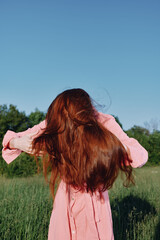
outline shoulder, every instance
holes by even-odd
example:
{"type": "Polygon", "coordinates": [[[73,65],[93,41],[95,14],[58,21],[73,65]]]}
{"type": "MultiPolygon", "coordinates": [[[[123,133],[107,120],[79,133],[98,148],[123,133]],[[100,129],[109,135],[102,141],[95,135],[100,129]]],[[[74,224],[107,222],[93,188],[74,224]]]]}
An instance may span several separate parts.
{"type": "Polygon", "coordinates": [[[98,112],[98,113],[97,117],[99,122],[103,124],[104,123],[108,122],[115,121],[115,119],[112,115],[108,114],[105,114],[101,112],[98,112]]]}
{"type": "Polygon", "coordinates": [[[126,134],[125,133],[117,122],[115,118],[111,115],[110,114],[98,113],[98,121],[106,128],[116,136],[119,138],[123,137],[121,136],[126,137],[126,134]]]}

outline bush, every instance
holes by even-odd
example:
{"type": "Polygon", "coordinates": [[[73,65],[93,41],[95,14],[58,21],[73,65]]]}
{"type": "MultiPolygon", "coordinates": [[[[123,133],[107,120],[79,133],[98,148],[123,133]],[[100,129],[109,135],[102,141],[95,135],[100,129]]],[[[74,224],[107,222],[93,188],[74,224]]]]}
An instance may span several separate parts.
{"type": "MultiPolygon", "coordinates": [[[[3,166],[4,170],[0,172],[2,173],[3,171],[3,176],[4,175],[7,177],[15,177],[13,176],[21,177],[32,176],[38,172],[38,168],[36,162],[36,160],[32,157],[25,153],[22,153],[17,159],[8,165],[8,164],[3,161],[4,162],[3,166]]],[[[41,169],[41,162],[40,164],[39,163],[41,169]]]]}

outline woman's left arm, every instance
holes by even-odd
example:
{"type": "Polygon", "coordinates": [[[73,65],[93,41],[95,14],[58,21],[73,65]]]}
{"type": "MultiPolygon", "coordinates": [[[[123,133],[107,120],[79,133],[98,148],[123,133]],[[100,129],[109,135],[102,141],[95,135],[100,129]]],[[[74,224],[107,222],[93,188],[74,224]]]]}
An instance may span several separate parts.
{"type": "Polygon", "coordinates": [[[131,166],[135,168],[143,166],[147,161],[148,159],[148,152],[144,149],[146,148],[142,147],[136,139],[128,137],[127,135],[122,129],[116,121],[114,117],[110,115],[101,113],[99,115],[99,119],[102,124],[119,139],[126,149],[130,158],[132,161],[131,166]]]}

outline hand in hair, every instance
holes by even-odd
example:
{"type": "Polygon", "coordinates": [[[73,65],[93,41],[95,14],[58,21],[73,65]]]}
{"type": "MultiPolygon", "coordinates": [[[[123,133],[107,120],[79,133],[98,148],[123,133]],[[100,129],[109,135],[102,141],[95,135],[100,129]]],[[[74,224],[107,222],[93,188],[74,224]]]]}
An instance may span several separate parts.
{"type": "Polygon", "coordinates": [[[34,150],[32,148],[32,142],[33,140],[36,136],[38,132],[39,131],[37,131],[23,136],[22,137],[12,138],[9,143],[9,148],[12,149],[18,149],[29,154],[34,154],[34,150]]]}

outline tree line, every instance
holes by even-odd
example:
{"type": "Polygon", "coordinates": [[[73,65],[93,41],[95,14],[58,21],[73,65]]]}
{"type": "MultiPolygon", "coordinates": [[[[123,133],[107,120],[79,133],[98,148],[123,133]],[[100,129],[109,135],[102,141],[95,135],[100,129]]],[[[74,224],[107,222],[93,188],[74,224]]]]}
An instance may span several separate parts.
{"type": "MultiPolygon", "coordinates": [[[[11,130],[15,132],[20,132],[32,127],[37,124],[41,122],[45,117],[45,113],[36,109],[27,116],[24,111],[19,111],[16,106],[10,104],[9,107],[5,104],[0,106],[0,140],[2,144],[3,137],[7,130],[11,130]]],[[[149,155],[149,160],[147,165],[156,165],[160,164],[160,131],[154,129],[151,133],[148,129],[138,126],[134,125],[131,129],[125,131],[129,137],[132,137],[138,140],[143,147],[148,151],[149,155]]],[[[39,158],[39,168],[36,163],[35,159],[27,154],[23,153],[17,158],[17,160],[8,165],[2,158],[2,145],[1,143],[0,156],[0,175],[4,175],[8,177],[17,176],[30,176],[36,174],[38,170],[42,168],[41,160],[39,158]]],[[[123,128],[122,124],[117,116],[114,116],[119,125],[123,128]]]]}

